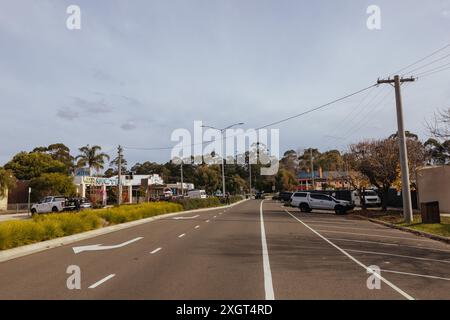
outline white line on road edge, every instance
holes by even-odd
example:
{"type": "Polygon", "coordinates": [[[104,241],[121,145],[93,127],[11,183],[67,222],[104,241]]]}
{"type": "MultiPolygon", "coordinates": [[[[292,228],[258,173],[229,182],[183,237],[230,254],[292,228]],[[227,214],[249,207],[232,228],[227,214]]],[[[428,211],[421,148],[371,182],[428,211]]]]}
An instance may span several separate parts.
{"type": "Polygon", "coordinates": [[[363,268],[368,272],[371,273],[389,286],[407,299],[410,300],[415,300],[414,298],[386,279],[376,272],[369,268],[361,262],[355,258],[335,244],[323,236],[318,232],[299,219],[293,215],[287,210],[285,209],[286,213],[287,213],[296,220],[301,223],[311,231],[328,243],[332,246],[334,247],[350,259],[363,268]]]}
{"type": "Polygon", "coordinates": [[[150,253],[150,254],[154,254],[160,251],[161,250],[163,249],[160,247],[156,249],[151,252],[150,253]]]}
{"type": "Polygon", "coordinates": [[[394,239],[398,239],[414,241],[429,242],[430,240],[421,239],[417,239],[404,237],[391,236],[377,235],[372,234],[356,233],[341,231],[325,230],[319,229],[321,230],[316,230],[318,231],[328,233],[337,233],[354,235],[371,237],[390,238],[394,239]]]}
{"type": "Polygon", "coordinates": [[[116,274],[111,274],[106,277],[95,283],[88,287],[89,289],[93,289],[105,282],[114,277],[115,275],[116,274]]]}
{"type": "Polygon", "coordinates": [[[432,251],[436,251],[449,253],[450,251],[450,250],[440,249],[427,247],[417,246],[412,246],[403,244],[393,243],[389,243],[377,241],[373,241],[355,240],[351,239],[335,238],[329,237],[328,239],[332,240],[349,242],[366,243],[379,245],[390,246],[396,246],[412,248],[425,250],[432,251]]]}
{"type": "Polygon", "coordinates": [[[172,219],[177,220],[182,220],[193,219],[199,217],[199,215],[194,215],[196,216],[186,217],[175,217],[172,219]]]}
{"type": "Polygon", "coordinates": [[[197,229],[201,226],[199,225],[195,226],[195,229],[197,229]]]}
{"type": "Polygon", "coordinates": [[[261,232],[262,251],[263,261],[264,278],[265,296],[265,300],[275,300],[274,292],[273,288],[272,277],[269,258],[267,244],[264,224],[263,213],[263,209],[262,207],[264,200],[260,202],[260,210],[261,232]]]}
{"type": "Polygon", "coordinates": [[[431,261],[445,263],[450,263],[450,260],[441,260],[429,258],[425,258],[412,256],[402,255],[395,254],[382,252],[366,251],[362,250],[346,249],[344,249],[350,252],[364,253],[368,254],[377,255],[392,256],[410,259],[422,260],[427,261],[431,261]]]}
{"type": "Polygon", "coordinates": [[[187,234],[184,233],[182,234],[181,234],[177,237],[180,238],[181,238],[185,236],[187,234]]]}
{"type": "Polygon", "coordinates": [[[391,273],[405,275],[428,278],[441,280],[450,281],[450,278],[447,278],[435,276],[418,274],[413,273],[403,272],[391,270],[382,269],[381,272],[391,273]]]}

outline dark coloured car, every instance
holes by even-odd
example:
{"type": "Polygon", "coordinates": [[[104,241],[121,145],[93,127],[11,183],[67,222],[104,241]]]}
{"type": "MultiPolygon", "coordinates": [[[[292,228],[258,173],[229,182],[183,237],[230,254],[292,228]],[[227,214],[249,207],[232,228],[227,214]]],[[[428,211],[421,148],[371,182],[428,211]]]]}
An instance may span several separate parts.
{"type": "Polygon", "coordinates": [[[265,196],[263,192],[257,192],[255,195],[255,199],[265,199],[265,196]]]}
{"type": "Polygon", "coordinates": [[[292,196],[293,192],[280,192],[278,196],[278,199],[277,200],[284,202],[289,202],[292,196]]]}

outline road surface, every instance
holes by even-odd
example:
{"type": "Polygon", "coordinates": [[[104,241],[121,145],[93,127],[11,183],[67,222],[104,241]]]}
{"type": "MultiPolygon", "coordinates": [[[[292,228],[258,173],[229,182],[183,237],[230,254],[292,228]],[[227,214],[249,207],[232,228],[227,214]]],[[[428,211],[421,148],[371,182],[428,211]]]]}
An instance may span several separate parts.
{"type": "Polygon", "coordinates": [[[336,216],[330,213],[300,213],[298,209],[282,207],[280,203],[269,200],[250,200],[230,208],[180,215],[181,219],[167,218],[20,258],[0,263],[0,299],[268,299],[450,299],[450,246],[445,244],[348,216],[336,216]],[[68,290],[67,283],[69,266],[78,266],[81,271],[81,289],[68,290]],[[368,273],[366,267],[381,268],[380,278],[368,273]],[[368,278],[373,286],[380,283],[375,289],[368,289],[368,278]]]}

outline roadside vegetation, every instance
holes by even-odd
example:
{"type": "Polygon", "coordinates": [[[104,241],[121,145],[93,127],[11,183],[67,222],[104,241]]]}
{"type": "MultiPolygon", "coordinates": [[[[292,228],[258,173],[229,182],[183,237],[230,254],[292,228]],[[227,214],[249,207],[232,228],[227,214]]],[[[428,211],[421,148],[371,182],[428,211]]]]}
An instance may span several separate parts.
{"type": "MultiPolygon", "coordinates": [[[[125,205],[118,207],[108,208],[96,210],[88,210],[77,213],[67,213],[38,215],[34,216],[32,220],[20,221],[8,221],[0,223],[0,250],[3,250],[47,240],[71,235],[108,226],[151,217],[167,213],[171,213],[194,209],[220,206],[222,204],[218,198],[212,197],[205,199],[195,199],[183,200],[179,202],[156,202],[133,205],[125,205]]],[[[240,201],[243,197],[230,197],[230,202],[240,201]]]]}
{"type": "Polygon", "coordinates": [[[381,212],[377,211],[377,213],[371,210],[362,215],[385,222],[415,230],[420,231],[426,232],[432,234],[446,237],[450,237],[450,217],[441,217],[441,224],[426,224],[422,223],[421,215],[415,213],[413,223],[407,225],[404,221],[404,218],[402,212],[393,212],[395,211],[381,212]]]}

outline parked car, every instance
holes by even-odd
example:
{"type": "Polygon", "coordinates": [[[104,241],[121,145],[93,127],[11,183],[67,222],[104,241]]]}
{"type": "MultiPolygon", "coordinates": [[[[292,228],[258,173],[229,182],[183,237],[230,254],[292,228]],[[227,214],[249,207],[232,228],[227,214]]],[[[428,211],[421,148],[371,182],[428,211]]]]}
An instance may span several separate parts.
{"type": "Polygon", "coordinates": [[[204,190],[189,190],[187,194],[188,197],[193,199],[197,198],[198,199],[206,199],[207,197],[206,191],[204,190]]]}
{"type": "Polygon", "coordinates": [[[32,205],[31,208],[31,212],[33,215],[36,214],[54,212],[54,213],[64,211],[67,206],[67,198],[63,196],[49,196],[42,199],[37,203],[32,205]]]}
{"type": "MultiPolygon", "coordinates": [[[[366,206],[380,207],[381,205],[381,198],[380,198],[375,190],[365,190],[364,193],[364,199],[366,206]]],[[[361,199],[359,190],[356,190],[352,192],[352,200],[356,207],[357,206],[361,206],[361,199]]]]}
{"type": "Polygon", "coordinates": [[[52,212],[55,213],[59,212],[68,211],[82,210],[92,208],[92,203],[88,199],[84,198],[69,198],[62,196],[50,196],[42,199],[37,203],[31,206],[31,212],[34,216],[34,214],[48,213],[52,212]],[[77,209],[77,200],[79,207],[77,209]]]}
{"type": "Polygon", "coordinates": [[[288,202],[290,201],[293,194],[293,192],[280,192],[278,195],[277,200],[284,202],[288,202]]]}
{"type": "Polygon", "coordinates": [[[264,192],[257,192],[255,195],[255,199],[265,199],[265,197],[264,192]]]}
{"type": "Polygon", "coordinates": [[[314,209],[327,210],[333,210],[337,214],[344,214],[348,211],[353,209],[355,206],[348,201],[343,200],[339,200],[331,196],[323,194],[318,193],[302,192],[297,192],[292,195],[291,200],[291,206],[299,208],[302,212],[310,212],[314,209]]]}

